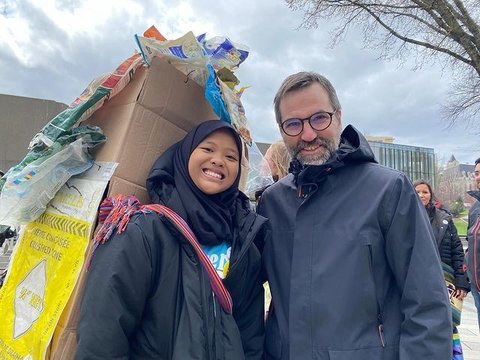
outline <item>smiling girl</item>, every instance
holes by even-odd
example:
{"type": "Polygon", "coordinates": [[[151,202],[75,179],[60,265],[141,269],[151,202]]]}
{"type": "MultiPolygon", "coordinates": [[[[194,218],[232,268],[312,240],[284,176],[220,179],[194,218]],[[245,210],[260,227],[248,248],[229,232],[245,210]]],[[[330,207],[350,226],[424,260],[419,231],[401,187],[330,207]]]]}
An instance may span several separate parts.
{"type": "Polygon", "coordinates": [[[265,220],[250,210],[248,199],[238,188],[240,176],[241,141],[234,129],[224,121],[212,120],[203,123],[188,133],[184,139],[167,150],[155,163],[147,180],[147,188],[153,203],[164,205],[173,210],[187,222],[230,295],[234,306],[231,313],[223,307],[212,288],[207,274],[197,252],[181,233],[163,216],[156,213],[138,213],[132,216],[125,231],[115,236],[96,250],[90,271],[80,315],[76,359],[254,359],[261,359],[263,348],[263,293],[260,254],[254,243],[263,236],[265,220]]]}

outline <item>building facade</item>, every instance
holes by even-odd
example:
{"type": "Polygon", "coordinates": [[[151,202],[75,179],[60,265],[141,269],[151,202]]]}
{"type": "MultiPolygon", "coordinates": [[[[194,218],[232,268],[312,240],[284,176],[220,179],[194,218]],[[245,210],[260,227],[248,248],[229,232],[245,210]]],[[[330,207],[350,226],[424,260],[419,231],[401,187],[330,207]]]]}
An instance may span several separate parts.
{"type": "MultiPolygon", "coordinates": [[[[435,189],[437,181],[436,160],[433,148],[395,144],[392,137],[380,137],[366,136],[367,140],[374,153],[376,160],[382,165],[404,172],[412,182],[418,179],[424,179],[429,181],[435,189]]],[[[270,144],[257,142],[257,146],[264,155],[270,144]]]]}
{"type": "Polygon", "coordinates": [[[439,175],[439,183],[437,191],[439,197],[440,197],[448,204],[450,204],[461,198],[466,206],[471,205],[474,201],[474,199],[466,194],[467,191],[476,189],[476,186],[474,178],[474,171],[475,165],[471,164],[462,164],[457,161],[453,154],[450,159],[446,164],[445,167],[440,170],[439,175]]]}
{"type": "Polygon", "coordinates": [[[372,149],[376,159],[379,163],[386,166],[403,172],[413,181],[420,179],[428,180],[434,189],[437,184],[436,167],[436,158],[433,148],[396,144],[379,141],[371,141],[366,137],[372,149]]]}
{"type": "Polygon", "coordinates": [[[55,101],[10,95],[0,94],[0,170],[5,172],[10,168],[20,162],[28,152],[28,146],[34,135],[40,131],[50,120],[62,111],[66,109],[67,105],[55,101]]]}

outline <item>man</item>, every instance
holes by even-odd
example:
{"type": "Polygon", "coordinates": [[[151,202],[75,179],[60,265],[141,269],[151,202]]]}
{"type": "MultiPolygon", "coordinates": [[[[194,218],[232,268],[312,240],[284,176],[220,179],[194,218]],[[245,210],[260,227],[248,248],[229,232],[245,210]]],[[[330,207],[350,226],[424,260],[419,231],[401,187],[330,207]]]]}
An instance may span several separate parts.
{"type": "Polygon", "coordinates": [[[476,185],[479,190],[475,191],[468,191],[467,193],[477,199],[470,209],[468,215],[468,232],[467,236],[468,244],[468,250],[466,255],[467,271],[471,284],[471,291],[477,311],[479,330],[480,328],[480,251],[480,190],[480,157],[475,162],[474,176],[476,185]]]}
{"type": "Polygon", "coordinates": [[[433,234],[424,209],[410,182],[403,173],[378,165],[364,137],[350,125],[341,133],[342,110],[334,88],[326,78],[315,73],[301,72],[285,79],[274,99],[276,118],[285,143],[292,156],[291,174],[267,189],[260,202],[259,213],[270,218],[272,237],[264,246],[263,253],[266,272],[272,293],[272,303],[266,325],[266,359],[405,360],[427,359],[446,360],[452,358],[452,337],[451,311],[433,234]]]}

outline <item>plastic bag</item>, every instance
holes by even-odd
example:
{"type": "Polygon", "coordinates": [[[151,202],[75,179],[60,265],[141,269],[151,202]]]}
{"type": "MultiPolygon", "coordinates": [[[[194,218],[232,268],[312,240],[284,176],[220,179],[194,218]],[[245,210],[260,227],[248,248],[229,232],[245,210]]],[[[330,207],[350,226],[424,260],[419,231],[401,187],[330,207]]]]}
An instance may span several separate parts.
{"type": "Polygon", "coordinates": [[[202,45],[206,52],[209,58],[209,63],[217,70],[224,68],[231,70],[235,70],[249,55],[248,47],[244,45],[232,42],[231,40],[226,37],[217,36],[210,39],[206,39],[206,34],[201,34],[197,39],[202,45]]]}
{"type": "Polygon", "coordinates": [[[45,210],[47,205],[59,189],[72,176],[84,172],[92,166],[93,162],[87,152],[87,145],[81,137],[73,142],[63,146],[56,142],[49,149],[49,155],[40,157],[18,171],[9,171],[6,175],[6,181],[0,194],[0,223],[10,225],[24,225],[38,218],[45,210]]]}
{"type": "Polygon", "coordinates": [[[167,58],[172,65],[200,85],[205,86],[206,81],[208,74],[207,67],[208,59],[205,51],[192,32],[188,32],[183,36],[174,40],[160,41],[156,39],[152,38],[143,37],[135,35],[136,40],[146,64],[150,66],[153,57],[157,56],[163,58],[167,58]]]}
{"type": "Polygon", "coordinates": [[[274,183],[272,176],[264,157],[255,142],[250,143],[252,144],[247,144],[249,165],[249,169],[246,187],[245,189],[245,193],[252,201],[255,197],[255,192],[264,188],[274,183]]]}

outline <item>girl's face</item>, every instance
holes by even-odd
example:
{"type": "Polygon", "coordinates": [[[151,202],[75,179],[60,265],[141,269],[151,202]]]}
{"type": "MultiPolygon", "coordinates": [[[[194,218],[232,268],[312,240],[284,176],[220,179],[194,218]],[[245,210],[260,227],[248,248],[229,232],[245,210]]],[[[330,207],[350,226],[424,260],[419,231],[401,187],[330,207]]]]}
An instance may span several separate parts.
{"type": "Polygon", "coordinates": [[[209,195],[217,194],[226,190],[233,185],[239,172],[239,152],[233,136],[228,130],[218,130],[213,133],[202,141],[194,150],[190,156],[188,164],[188,172],[195,185],[203,192],[209,195]]]}
{"type": "Polygon", "coordinates": [[[431,194],[429,189],[427,185],[425,184],[420,184],[416,186],[415,189],[422,203],[425,207],[430,203],[431,198],[431,194]]]}

